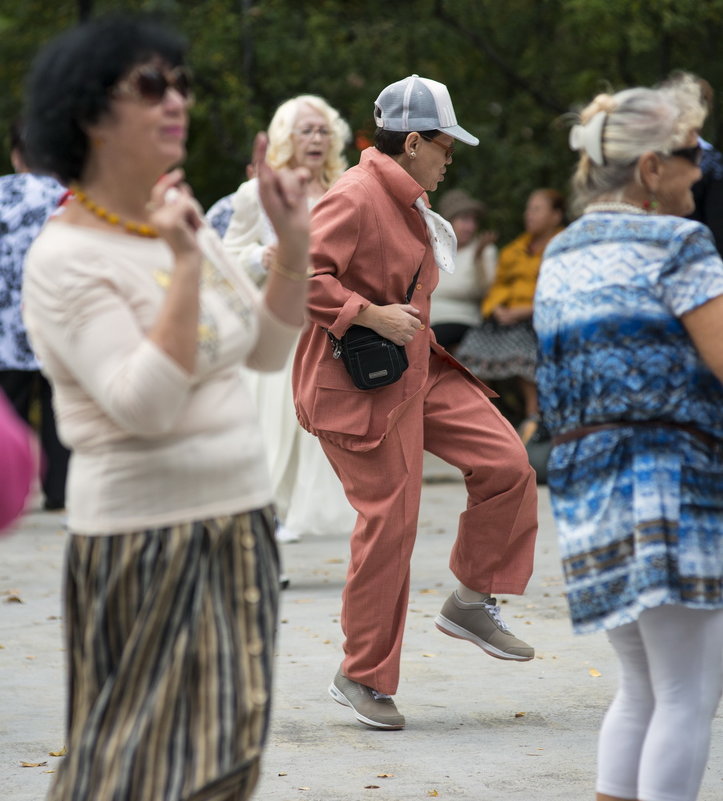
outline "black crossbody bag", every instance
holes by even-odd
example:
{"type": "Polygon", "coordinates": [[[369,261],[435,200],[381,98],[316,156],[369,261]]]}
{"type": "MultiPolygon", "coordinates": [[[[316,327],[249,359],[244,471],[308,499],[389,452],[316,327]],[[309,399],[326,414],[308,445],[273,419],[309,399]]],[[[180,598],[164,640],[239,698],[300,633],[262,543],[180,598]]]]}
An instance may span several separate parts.
{"type": "MultiPolygon", "coordinates": [[[[341,358],[343,363],[356,387],[363,390],[369,390],[389,385],[399,380],[409,364],[404,346],[395,344],[368,327],[352,324],[341,338],[337,338],[327,330],[333,349],[333,358],[337,359],[341,358]]],[[[410,303],[421,267],[415,274],[406,294],[405,303],[410,303]]]]}

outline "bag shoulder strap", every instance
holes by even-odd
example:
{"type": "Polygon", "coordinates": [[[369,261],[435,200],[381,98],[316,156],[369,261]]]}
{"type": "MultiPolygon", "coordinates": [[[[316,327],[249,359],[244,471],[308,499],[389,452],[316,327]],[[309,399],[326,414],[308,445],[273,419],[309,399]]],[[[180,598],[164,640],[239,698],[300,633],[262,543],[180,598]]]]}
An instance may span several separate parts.
{"type": "Polygon", "coordinates": [[[405,304],[410,302],[415,289],[416,285],[421,269],[421,263],[420,266],[417,270],[413,278],[411,283],[408,288],[405,298],[405,304]]]}
{"type": "MultiPolygon", "coordinates": [[[[412,281],[408,287],[404,302],[408,304],[412,298],[421,269],[421,264],[415,273],[412,281]]],[[[341,352],[340,345],[341,340],[337,339],[327,328],[324,328],[334,348],[334,358],[338,358],[341,352]]]]}

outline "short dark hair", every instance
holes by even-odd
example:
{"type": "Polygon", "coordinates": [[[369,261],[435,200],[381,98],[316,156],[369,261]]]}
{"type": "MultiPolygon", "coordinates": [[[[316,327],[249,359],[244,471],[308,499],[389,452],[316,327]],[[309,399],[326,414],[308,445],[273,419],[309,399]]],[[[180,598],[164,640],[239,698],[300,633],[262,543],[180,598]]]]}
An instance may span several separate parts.
{"type": "MultiPolygon", "coordinates": [[[[413,131],[403,132],[391,131],[377,127],[374,136],[374,146],[381,152],[387,155],[393,156],[402,154],[407,136],[413,131]]],[[[422,138],[432,139],[439,135],[441,131],[435,130],[429,131],[417,131],[422,138]]]]}
{"type": "Polygon", "coordinates": [[[145,14],[112,14],[89,21],[62,33],[42,49],[33,62],[27,81],[24,120],[25,146],[31,161],[44,171],[53,174],[66,184],[80,178],[86,163],[89,143],[85,128],[99,120],[109,108],[111,88],[133,67],[158,56],[173,67],[184,63],[185,43],[176,33],[164,26],[158,17],[145,14]]]}

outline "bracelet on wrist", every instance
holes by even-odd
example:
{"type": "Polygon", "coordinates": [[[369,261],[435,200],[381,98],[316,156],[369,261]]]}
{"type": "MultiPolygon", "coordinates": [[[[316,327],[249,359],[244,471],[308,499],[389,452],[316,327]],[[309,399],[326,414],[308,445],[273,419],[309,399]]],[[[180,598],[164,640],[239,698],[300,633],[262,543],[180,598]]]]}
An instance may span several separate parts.
{"type": "Polygon", "coordinates": [[[304,281],[310,276],[310,270],[308,269],[303,273],[298,273],[300,272],[290,270],[274,259],[270,264],[269,269],[290,280],[295,281],[304,281]]]}

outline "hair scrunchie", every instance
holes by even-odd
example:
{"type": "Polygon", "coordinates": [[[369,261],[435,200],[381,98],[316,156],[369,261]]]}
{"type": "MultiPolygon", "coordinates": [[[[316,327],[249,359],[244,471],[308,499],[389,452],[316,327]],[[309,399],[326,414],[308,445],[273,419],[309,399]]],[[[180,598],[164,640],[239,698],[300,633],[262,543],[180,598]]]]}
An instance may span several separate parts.
{"type": "Polygon", "coordinates": [[[574,151],[584,151],[595,164],[603,166],[605,162],[602,147],[602,131],[605,123],[607,112],[600,110],[585,124],[576,124],[570,129],[569,144],[574,151]]]}

